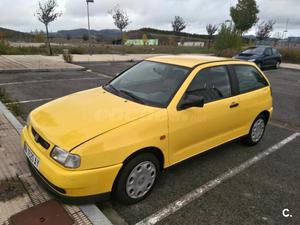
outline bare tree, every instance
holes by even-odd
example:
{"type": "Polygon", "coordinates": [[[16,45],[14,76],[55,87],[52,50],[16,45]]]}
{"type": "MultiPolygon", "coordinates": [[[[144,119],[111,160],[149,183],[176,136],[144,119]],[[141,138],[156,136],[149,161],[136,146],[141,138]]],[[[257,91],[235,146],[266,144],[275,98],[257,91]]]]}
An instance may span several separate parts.
{"type": "Polygon", "coordinates": [[[185,29],[187,25],[183,18],[179,16],[175,16],[173,21],[171,22],[172,26],[174,32],[180,32],[185,29]]]}
{"type": "Polygon", "coordinates": [[[115,9],[110,10],[109,13],[112,17],[114,21],[115,26],[121,31],[122,43],[123,41],[123,32],[126,27],[130,24],[130,21],[126,11],[121,9],[119,5],[117,5],[113,8],[115,9]]]}
{"type": "Polygon", "coordinates": [[[277,23],[273,20],[268,20],[270,21],[265,22],[267,21],[262,21],[262,22],[258,24],[257,28],[256,35],[259,40],[264,40],[270,37],[272,31],[273,31],[275,23],[277,23]]]}
{"type": "Polygon", "coordinates": [[[56,11],[57,7],[58,7],[57,0],[47,0],[44,2],[39,1],[39,6],[37,10],[36,15],[39,21],[45,25],[46,29],[46,33],[47,43],[49,50],[50,55],[54,55],[53,54],[49,38],[49,34],[48,25],[62,15],[62,13],[56,11]]]}
{"type": "Polygon", "coordinates": [[[208,24],[206,27],[206,32],[207,30],[209,40],[208,44],[208,48],[210,48],[211,43],[213,36],[216,32],[218,30],[218,26],[216,25],[208,24]]]}

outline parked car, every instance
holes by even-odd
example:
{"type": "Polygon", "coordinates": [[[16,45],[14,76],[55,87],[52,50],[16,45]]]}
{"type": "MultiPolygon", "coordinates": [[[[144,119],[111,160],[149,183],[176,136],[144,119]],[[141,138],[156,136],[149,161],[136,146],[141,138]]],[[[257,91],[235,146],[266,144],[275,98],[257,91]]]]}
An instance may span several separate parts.
{"type": "Polygon", "coordinates": [[[278,50],[276,48],[265,46],[260,46],[256,47],[250,48],[242,52],[235,56],[234,57],[234,58],[247,61],[254,62],[256,63],[258,67],[263,68],[272,67],[277,69],[280,68],[280,65],[282,61],[282,57],[278,50]]]}
{"type": "Polygon", "coordinates": [[[126,204],[131,204],[142,200],[151,192],[160,172],[165,168],[234,139],[241,138],[247,145],[255,145],[261,140],[273,110],[270,83],[262,72],[254,63],[231,59],[212,57],[188,56],[158,56],[143,61],[123,72],[104,86],[80,92],[58,99],[39,107],[31,112],[26,125],[22,131],[22,146],[34,175],[53,193],[67,200],[104,197],[110,194],[119,201],[126,204]]]}

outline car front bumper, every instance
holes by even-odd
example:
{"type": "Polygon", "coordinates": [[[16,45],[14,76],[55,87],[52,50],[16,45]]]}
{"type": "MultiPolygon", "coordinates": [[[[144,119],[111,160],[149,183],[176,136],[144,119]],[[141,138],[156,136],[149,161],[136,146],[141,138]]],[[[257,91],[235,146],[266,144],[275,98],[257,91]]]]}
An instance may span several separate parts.
{"type": "Polygon", "coordinates": [[[39,169],[35,168],[29,161],[29,165],[34,176],[46,186],[48,190],[57,195],[64,197],[85,197],[97,195],[111,192],[114,181],[118,173],[122,166],[122,164],[115,165],[107,167],[85,170],[73,170],[67,169],[60,165],[50,157],[50,150],[45,150],[38,144],[34,141],[32,136],[25,126],[22,131],[21,138],[22,148],[24,148],[24,143],[26,143],[32,151],[40,160],[39,169]]]}

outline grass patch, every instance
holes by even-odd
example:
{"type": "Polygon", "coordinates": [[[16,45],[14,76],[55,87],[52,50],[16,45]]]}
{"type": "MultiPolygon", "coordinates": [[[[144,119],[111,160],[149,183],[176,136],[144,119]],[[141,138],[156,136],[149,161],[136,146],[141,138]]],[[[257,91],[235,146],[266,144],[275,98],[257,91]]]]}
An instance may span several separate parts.
{"type": "Polygon", "coordinates": [[[279,50],[282,55],[282,58],[284,62],[295,63],[300,64],[300,49],[298,48],[280,48],[279,50]]]}
{"type": "Polygon", "coordinates": [[[0,88],[0,101],[16,116],[23,117],[21,118],[25,119],[25,114],[21,106],[17,101],[17,100],[12,99],[3,88],[0,88]]]}

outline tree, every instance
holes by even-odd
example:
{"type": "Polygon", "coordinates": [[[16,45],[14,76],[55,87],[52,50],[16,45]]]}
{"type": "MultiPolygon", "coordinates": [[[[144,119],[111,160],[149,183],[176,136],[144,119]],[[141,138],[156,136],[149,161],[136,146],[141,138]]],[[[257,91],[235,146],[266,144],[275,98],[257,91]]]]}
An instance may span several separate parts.
{"type": "Polygon", "coordinates": [[[270,21],[263,21],[259,24],[258,24],[257,28],[256,35],[259,40],[264,40],[270,37],[271,35],[272,30],[273,32],[274,26],[276,22],[272,20],[268,20],[270,21]]]}
{"type": "Polygon", "coordinates": [[[89,35],[85,33],[85,34],[82,35],[82,38],[84,41],[88,41],[89,39],[89,35]]]}
{"type": "Polygon", "coordinates": [[[50,55],[54,55],[53,54],[49,38],[49,32],[48,27],[50,23],[54,21],[63,14],[61,13],[56,11],[57,7],[58,7],[57,0],[47,0],[44,2],[39,2],[39,6],[37,10],[36,15],[39,21],[45,25],[46,31],[46,35],[47,43],[49,50],[50,55]]]}
{"type": "Polygon", "coordinates": [[[110,10],[109,13],[112,17],[114,21],[115,26],[121,31],[122,43],[123,41],[123,32],[126,27],[130,24],[130,21],[126,11],[121,9],[119,5],[117,5],[113,8],[115,9],[110,10]]]}
{"type": "Polygon", "coordinates": [[[40,32],[36,32],[34,37],[34,41],[38,43],[44,43],[45,41],[45,35],[42,31],[40,32]]]}
{"type": "Polygon", "coordinates": [[[238,2],[236,6],[230,8],[230,14],[235,25],[235,28],[241,35],[248,30],[253,27],[253,25],[257,23],[259,10],[255,0],[238,0],[238,2]]]}
{"type": "Polygon", "coordinates": [[[142,37],[144,45],[147,45],[148,43],[148,38],[146,34],[143,34],[143,37],[142,37]]]}
{"type": "Polygon", "coordinates": [[[208,48],[210,48],[211,41],[213,37],[213,36],[216,32],[218,30],[218,26],[216,25],[208,24],[206,27],[206,32],[207,30],[209,40],[208,44],[208,48]]]}
{"type": "Polygon", "coordinates": [[[180,32],[185,29],[187,25],[183,18],[179,16],[175,16],[173,21],[171,22],[172,26],[174,32],[180,32]]]}
{"type": "Polygon", "coordinates": [[[217,50],[219,55],[222,55],[227,49],[227,51],[238,50],[240,49],[242,44],[242,40],[238,32],[231,26],[227,26],[224,24],[222,24],[220,31],[217,36],[215,42],[214,46],[216,50],[217,50]]]}

